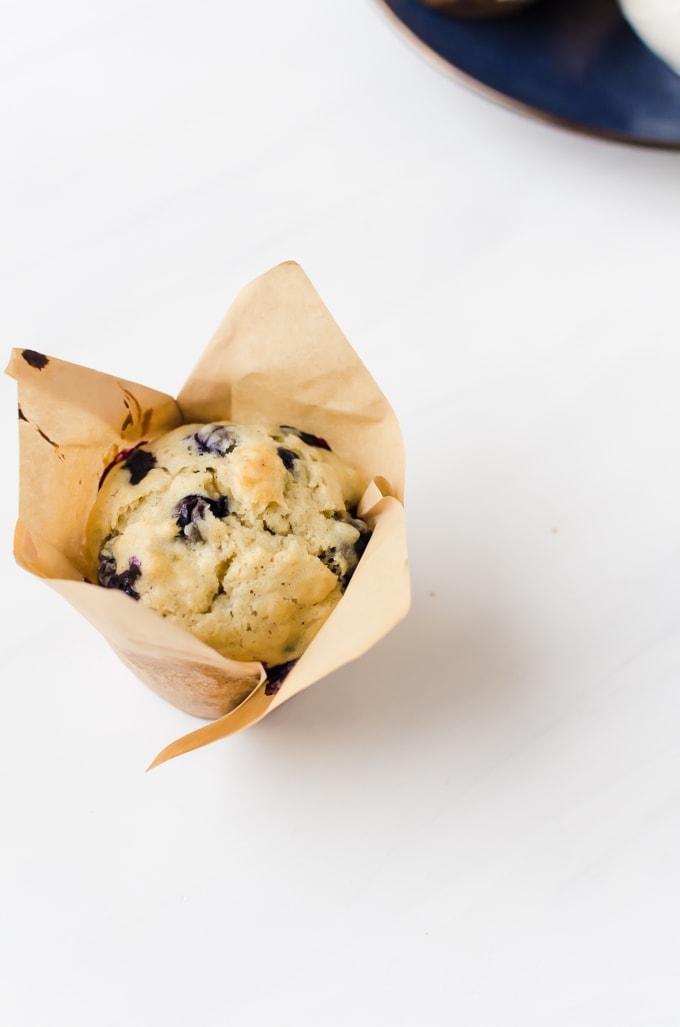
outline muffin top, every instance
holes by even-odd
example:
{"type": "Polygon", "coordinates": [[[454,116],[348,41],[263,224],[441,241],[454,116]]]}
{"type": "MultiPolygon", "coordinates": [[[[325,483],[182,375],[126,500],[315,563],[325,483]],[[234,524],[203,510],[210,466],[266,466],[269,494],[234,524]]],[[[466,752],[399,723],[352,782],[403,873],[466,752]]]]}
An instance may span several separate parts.
{"type": "Polygon", "coordinates": [[[155,440],[121,452],[104,473],[87,529],[88,552],[100,586],[119,589],[183,627],[232,660],[260,661],[270,668],[296,659],[303,653],[341,597],[371,536],[367,525],[356,517],[356,506],[366,486],[361,476],[333,453],[323,439],[289,426],[271,427],[217,422],[182,426],[155,440]]]}

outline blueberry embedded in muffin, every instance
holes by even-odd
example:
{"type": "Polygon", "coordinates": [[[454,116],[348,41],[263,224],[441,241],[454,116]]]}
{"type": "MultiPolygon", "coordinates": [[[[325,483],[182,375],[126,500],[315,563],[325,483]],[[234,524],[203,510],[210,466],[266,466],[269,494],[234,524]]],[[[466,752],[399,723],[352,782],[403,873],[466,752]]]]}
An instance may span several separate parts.
{"type": "Polygon", "coordinates": [[[142,572],[140,561],[134,556],[129,558],[127,568],[119,573],[117,569],[117,562],[110,550],[103,547],[99,554],[97,579],[100,586],[121,590],[135,600],[139,600],[140,596],[133,586],[140,577],[142,572]]]}
{"type": "Polygon", "coordinates": [[[220,520],[229,514],[229,502],[227,496],[219,496],[214,499],[204,495],[193,494],[184,497],[175,507],[174,512],[177,516],[175,523],[180,529],[179,537],[185,538],[193,542],[204,540],[200,530],[199,522],[204,520],[207,513],[220,520]]]}
{"type": "Polygon", "coordinates": [[[226,456],[238,445],[238,435],[233,425],[219,424],[207,424],[186,438],[192,440],[197,452],[202,455],[211,454],[226,456]]]}
{"type": "Polygon", "coordinates": [[[287,470],[292,472],[295,466],[295,462],[299,459],[299,454],[292,450],[284,447],[278,447],[276,452],[287,470]]]}
{"type": "Polygon", "coordinates": [[[331,448],[326,440],[315,435],[302,431],[295,427],[280,425],[280,431],[296,436],[306,444],[313,447],[325,449],[330,451],[331,448]]]}

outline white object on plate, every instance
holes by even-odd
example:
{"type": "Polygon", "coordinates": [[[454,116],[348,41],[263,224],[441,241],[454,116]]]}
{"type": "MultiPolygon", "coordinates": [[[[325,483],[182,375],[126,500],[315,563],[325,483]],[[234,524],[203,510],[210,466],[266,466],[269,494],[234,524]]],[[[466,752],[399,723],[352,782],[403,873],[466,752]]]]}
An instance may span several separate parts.
{"type": "Polygon", "coordinates": [[[635,31],[646,44],[651,49],[680,75],[680,0],[619,0],[622,12],[635,31]]]}

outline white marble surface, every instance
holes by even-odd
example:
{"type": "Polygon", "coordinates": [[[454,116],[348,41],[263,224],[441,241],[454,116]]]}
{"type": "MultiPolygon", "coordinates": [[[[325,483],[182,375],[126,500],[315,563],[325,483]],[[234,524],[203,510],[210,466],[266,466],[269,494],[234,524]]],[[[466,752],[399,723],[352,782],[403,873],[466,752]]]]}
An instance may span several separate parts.
{"type": "Polygon", "coordinates": [[[123,0],[116,4],[9,0],[2,13],[1,334],[4,345],[34,348],[175,392],[239,287],[283,258],[298,259],[394,405],[403,423],[409,457],[408,512],[414,603],[409,619],[365,658],[312,688],[253,729],[144,774],[156,751],[195,724],[140,686],[85,622],[10,557],[16,498],[15,383],[1,381],[6,473],[2,519],[0,742],[0,1022],[11,1027],[260,1027],[463,1025],[467,1027],[647,1027],[680,1023],[677,963],[680,914],[680,433],[677,260],[680,219],[680,158],[577,137],[498,108],[427,65],[369,0],[236,3],[123,0]]]}

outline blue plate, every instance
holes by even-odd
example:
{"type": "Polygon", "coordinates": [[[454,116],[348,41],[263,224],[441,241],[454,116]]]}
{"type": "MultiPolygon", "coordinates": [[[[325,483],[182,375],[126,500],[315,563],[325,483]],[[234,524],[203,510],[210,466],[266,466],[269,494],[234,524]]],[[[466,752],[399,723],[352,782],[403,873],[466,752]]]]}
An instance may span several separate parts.
{"type": "Polygon", "coordinates": [[[416,0],[382,0],[386,7],[427,48],[475,85],[503,102],[577,130],[632,143],[680,149],[680,77],[643,44],[623,18],[615,0],[542,0],[519,14],[500,19],[477,21],[457,19],[424,7],[416,0]]]}

